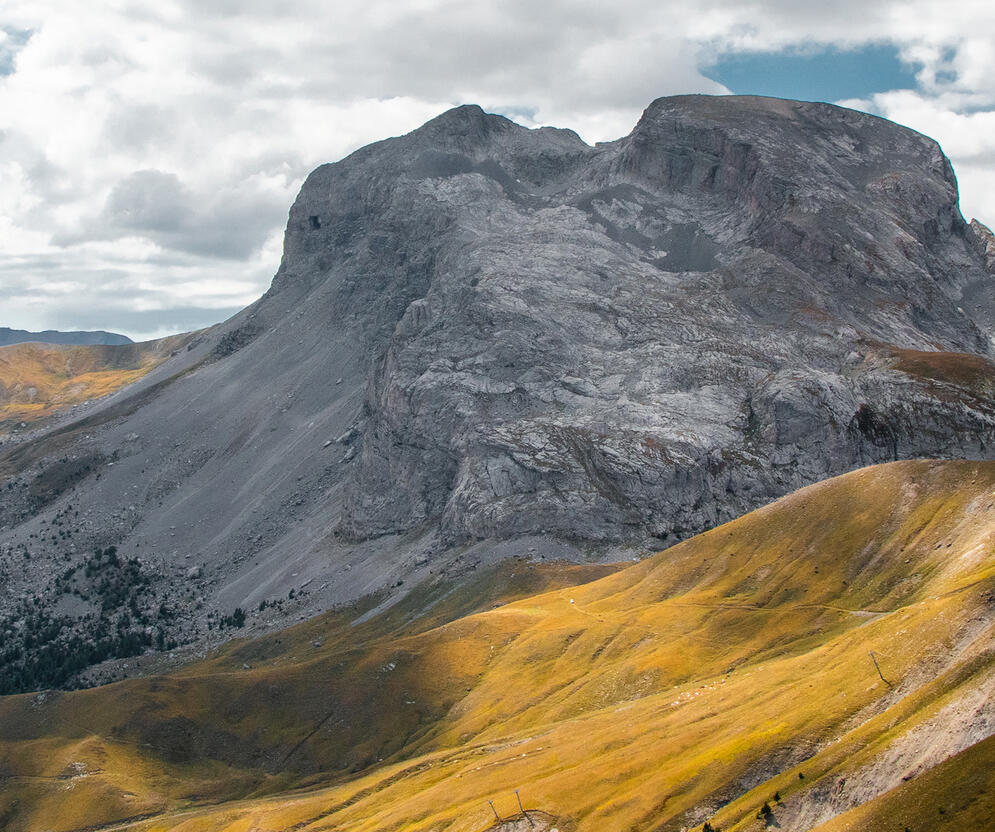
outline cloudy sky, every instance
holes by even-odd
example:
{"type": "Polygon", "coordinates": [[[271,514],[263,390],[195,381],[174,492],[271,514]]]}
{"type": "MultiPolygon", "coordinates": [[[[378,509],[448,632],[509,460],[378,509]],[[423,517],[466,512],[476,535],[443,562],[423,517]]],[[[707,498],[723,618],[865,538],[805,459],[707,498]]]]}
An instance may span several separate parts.
{"type": "Polygon", "coordinates": [[[307,171],[373,140],[406,132],[454,104],[473,102],[525,124],[571,126],[590,142],[626,135],[648,102],[661,95],[692,92],[763,94],[840,102],[891,118],[937,138],[956,165],[965,215],[995,224],[995,5],[986,0],[858,0],[698,0],[694,4],[669,0],[503,0],[299,0],[287,5],[260,0],[92,0],[5,0],[0,9],[0,327],[110,329],[143,339],[222,321],[264,291],[279,261],[286,214],[307,171]]]}

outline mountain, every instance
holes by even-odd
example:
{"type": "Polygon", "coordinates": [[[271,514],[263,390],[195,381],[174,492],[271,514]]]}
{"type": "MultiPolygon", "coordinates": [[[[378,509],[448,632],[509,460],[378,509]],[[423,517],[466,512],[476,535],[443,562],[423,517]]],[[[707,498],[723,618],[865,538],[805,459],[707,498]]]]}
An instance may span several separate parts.
{"type": "Polygon", "coordinates": [[[881,119],[829,105],[745,97],[682,96],[653,102],[628,137],[590,147],[569,130],[525,128],[469,105],[449,111],[408,135],[376,143],[310,174],[290,212],[281,266],[265,296],[229,321],[204,332],[127,389],[0,452],[0,580],[4,626],[19,634],[0,663],[0,683],[7,692],[107,679],[135,671],[135,664],[86,666],[174,644],[176,662],[235,635],[287,624],[375,592],[385,607],[431,576],[446,574],[453,580],[519,553],[538,559],[632,558],[689,537],[807,484],[868,464],[913,457],[987,458],[995,435],[991,238],[960,216],[954,173],[935,141],[881,119]]]}
{"type": "Polygon", "coordinates": [[[137,380],[195,338],[197,333],[181,335],[138,344],[92,345],[57,345],[34,342],[19,343],[0,347],[0,444],[12,433],[29,427],[36,428],[35,423],[71,408],[77,410],[95,399],[104,397],[137,380]]]}
{"type": "Polygon", "coordinates": [[[131,339],[123,335],[101,331],[73,331],[65,332],[50,330],[39,332],[32,332],[4,327],[0,327],[0,346],[29,342],[35,342],[53,344],[84,345],[119,345],[132,343],[131,339]]]}
{"type": "Polygon", "coordinates": [[[675,831],[710,825],[725,830],[932,830],[989,828],[995,792],[993,605],[995,597],[995,463],[915,461],[871,467],[800,490],[766,507],[625,568],[539,564],[522,558],[490,568],[462,587],[439,577],[389,610],[370,610],[375,598],[259,639],[239,641],[177,672],[83,691],[30,694],[0,698],[0,816],[9,832],[97,829],[170,830],[508,830],[525,828],[515,789],[537,829],[675,831]],[[489,800],[507,824],[494,825],[489,800]]]}

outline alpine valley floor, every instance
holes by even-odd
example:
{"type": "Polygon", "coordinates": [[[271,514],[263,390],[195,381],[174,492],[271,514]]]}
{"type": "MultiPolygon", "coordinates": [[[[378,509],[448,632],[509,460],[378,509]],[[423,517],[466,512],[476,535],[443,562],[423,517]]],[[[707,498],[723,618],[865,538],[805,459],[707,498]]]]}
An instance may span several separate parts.
{"type": "Polygon", "coordinates": [[[910,461],[870,467],[813,485],[635,564],[624,566],[540,564],[521,558],[490,568],[459,584],[427,583],[376,616],[376,597],[260,639],[230,643],[206,660],[169,673],[81,691],[28,694],[0,698],[0,827],[11,832],[129,829],[226,832],[528,829],[514,798],[517,788],[536,828],[567,830],[683,830],[706,823],[721,830],[957,830],[989,828],[995,813],[995,644],[991,627],[995,603],[995,462],[910,461]],[[496,826],[488,800],[506,821],[496,826]]]}

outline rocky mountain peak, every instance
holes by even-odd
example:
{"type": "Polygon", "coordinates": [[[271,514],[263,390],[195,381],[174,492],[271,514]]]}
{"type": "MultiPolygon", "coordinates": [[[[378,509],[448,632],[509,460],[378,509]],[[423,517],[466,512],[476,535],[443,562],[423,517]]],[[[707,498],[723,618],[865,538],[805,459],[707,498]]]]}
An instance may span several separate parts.
{"type": "MultiPolygon", "coordinates": [[[[894,443],[880,442],[867,452],[852,434],[862,399],[845,361],[865,341],[923,350],[938,348],[988,354],[992,321],[991,285],[966,238],[950,168],[932,140],[880,119],[831,106],[759,98],[684,96],[654,101],[629,137],[595,149],[461,107],[391,146],[398,174],[390,183],[390,203],[363,217],[361,235],[389,217],[389,226],[373,233],[382,251],[405,252],[405,267],[373,265],[362,273],[390,278],[388,321],[379,317],[361,446],[347,484],[343,531],[360,539],[435,521],[457,539],[549,530],[597,538],[641,533],[676,534],[716,521],[710,510],[677,521],[672,506],[688,498],[687,470],[718,465],[724,493],[740,490],[712,454],[728,454],[730,437],[758,470],[781,444],[803,446],[830,426],[848,467],[867,457],[901,455],[894,443]],[[452,120],[461,157],[423,149],[452,120]],[[657,495],[639,508],[648,475],[657,495]],[[767,397],[793,401],[786,412],[767,397]],[[749,427],[761,412],[769,427],[749,427]],[[681,487],[663,485],[678,470],[681,487]]],[[[380,167],[344,169],[339,174],[383,182],[380,167]]],[[[710,493],[718,486],[703,470],[698,488],[710,493]]],[[[713,500],[696,491],[699,507],[713,500]]]]}
{"type": "Polygon", "coordinates": [[[190,612],[190,628],[207,633],[207,612],[254,608],[279,596],[298,615],[425,575],[532,548],[563,557],[657,548],[733,517],[803,485],[870,463],[912,457],[988,457],[995,443],[994,288],[982,231],[963,222],[950,166],[932,140],[880,119],[833,106],[759,98],[683,96],[656,100],[627,137],[590,147],[568,130],[526,128],[472,106],[457,107],[405,136],[380,141],[311,173],[289,213],[282,264],[267,295],[231,320],[198,338],[130,390],[0,458],[12,478],[0,518],[6,554],[34,545],[36,554],[8,591],[25,592],[51,578],[43,564],[65,569],[62,542],[36,546],[38,523],[51,521],[69,499],[88,525],[72,533],[74,546],[115,545],[128,557],[141,553],[163,577],[156,587],[190,612]]]}
{"type": "Polygon", "coordinates": [[[430,120],[411,134],[413,138],[432,143],[441,149],[445,148],[469,150],[485,146],[502,134],[518,132],[526,129],[501,115],[486,113],[480,106],[467,104],[455,107],[430,120]]]}

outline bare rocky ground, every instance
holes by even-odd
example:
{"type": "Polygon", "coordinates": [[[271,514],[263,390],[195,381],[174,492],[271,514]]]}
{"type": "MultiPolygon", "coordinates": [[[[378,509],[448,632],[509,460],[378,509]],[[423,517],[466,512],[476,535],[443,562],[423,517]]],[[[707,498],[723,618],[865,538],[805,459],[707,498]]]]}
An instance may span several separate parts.
{"type": "Polygon", "coordinates": [[[103,679],[199,653],[221,640],[298,620],[374,592],[386,604],[429,576],[455,579],[478,566],[510,555],[568,559],[637,557],[745,512],[802,485],[873,462],[912,457],[989,457],[995,436],[992,235],[959,215],[954,172],[933,140],[877,118],[827,105],[754,98],[689,96],[656,100],[628,137],[590,148],[569,130],[524,128],[472,106],[454,109],[404,137],[378,142],[311,174],[290,212],[283,261],[267,295],[229,321],[205,332],[139,383],[39,429],[5,437],[0,453],[0,610],[2,691],[103,679]],[[109,655],[119,661],[84,672],[109,655]]]}

